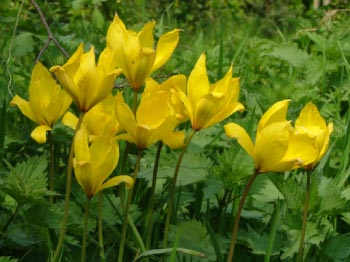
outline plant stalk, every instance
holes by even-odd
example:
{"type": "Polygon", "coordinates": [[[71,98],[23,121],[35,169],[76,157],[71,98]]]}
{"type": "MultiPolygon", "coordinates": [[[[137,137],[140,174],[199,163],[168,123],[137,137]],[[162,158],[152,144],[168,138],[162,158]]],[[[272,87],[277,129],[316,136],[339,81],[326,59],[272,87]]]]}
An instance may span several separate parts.
{"type": "MultiPolygon", "coordinates": [[[[49,159],[50,161],[49,186],[50,191],[54,192],[54,172],[55,168],[54,153],[53,140],[52,136],[52,132],[49,130],[47,133],[48,140],[49,146],[49,159]]],[[[50,195],[49,199],[50,203],[53,203],[53,195],[50,195]]]]}
{"type": "Polygon", "coordinates": [[[105,262],[104,246],[103,235],[103,193],[101,190],[98,195],[99,199],[98,208],[98,236],[99,240],[100,256],[101,262],[105,262]]]}
{"type": "Polygon", "coordinates": [[[86,260],[86,251],[87,243],[88,227],[88,223],[89,211],[90,207],[91,199],[90,197],[87,197],[87,199],[84,216],[83,225],[83,232],[82,243],[82,247],[81,262],[85,262],[86,260]]]}
{"type": "Polygon", "coordinates": [[[307,170],[307,179],[306,192],[304,205],[303,216],[303,221],[301,230],[301,234],[299,244],[299,249],[297,259],[296,261],[298,262],[302,262],[303,261],[304,251],[304,244],[306,231],[307,223],[308,212],[310,196],[311,182],[311,170],[307,170]]]}
{"type": "Polygon", "coordinates": [[[182,161],[183,157],[190,142],[197,131],[198,130],[192,130],[192,132],[188,138],[179,156],[175,169],[173,178],[170,187],[169,191],[168,208],[165,225],[164,235],[163,244],[163,248],[167,248],[169,226],[172,213],[174,198],[176,188],[176,184],[179,171],[182,161]]]}
{"type": "Polygon", "coordinates": [[[152,180],[152,184],[151,188],[150,199],[148,207],[148,213],[146,221],[146,246],[147,250],[150,248],[151,244],[151,239],[153,226],[153,222],[152,220],[155,198],[154,200],[155,195],[156,183],[158,170],[160,157],[161,150],[163,146],[163,144],[160,140],[158,143],[156,155],[154,164],[152,180]]]}
{"type": "Polygon", "coordinates": [[[74,147],[74,143],[76,131],[80,128],[84,115],[83,111],[80,115],[72,141],[69,153],[68,164],[67,168],[66,189],[65,199],[64,206],[64,212],[62,221],[61,226],[59,238],[54,255],[53,259],[52,260],[53,262],[57,262],[59,259],[64,240],[67,224],[69,210],[69,206],[71,189],[71,185],[73,166],[74,147]]]}
{"type": "MultiPolygon", "coordinates": [[[[122,227],[121,240],[119,248],[118,261],[119,262],[123,262],[124,249],[125,245],[126,232],[128,223],[128,217],[129,209],[131,204],[133,192],[133,186],[129,191],[127,200],[124,211],[124,219],[122,227]]],[[[136,180],[138,173],[140,165],[140,163],[142,155],[142,150],[139,150],[136,164],[134,170],[133,178],[136,180]]]]}
{"type": "Polygon", "coordinates": [[[235,247],[238,231],[239,227],[239,223],[244,204],[250,188],[256,178],[259,173],[256,169],[253,174],[250,178],[244,190],[240,200],[237,212],[234,223],[233,232],[232,231],[231,241],[227,262],[232,262],[235,247]]]}

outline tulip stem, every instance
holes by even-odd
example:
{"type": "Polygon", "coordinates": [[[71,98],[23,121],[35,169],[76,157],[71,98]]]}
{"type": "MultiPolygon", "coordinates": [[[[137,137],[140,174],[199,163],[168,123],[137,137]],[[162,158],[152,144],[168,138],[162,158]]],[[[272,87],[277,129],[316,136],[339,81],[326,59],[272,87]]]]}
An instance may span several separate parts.
{"type": "Polygon", "coordinates": [[[298,262],[302,262],[303,261],[304,251],[304,243],[306,231],[307,223],[308,210],[309,206],[310,195],[311,175],[311,170],[307,170],[307,179],[306,192],[304,205],[303,214],[303,221],[301,230],[301,234],[299,244],[299,249],[297,259],[296,261],[298,262]]]}
{"type": "Polygon", "coordinates": [[[165,225],[163,243],[163,248],[167,248],[169,226],[172,213],[174,198],[176,188],[176,184],[179,171],[182,161],[184,155],[189,144],[197,130],[192,130],[192,132],[188,138],[180,154],[175,168],[174,175],[172,181],[170,185],[168,203],[168,207],[165,225]]]}
{"type": "MultiPolygon", "coordinates": [[[[129,217],[129,210],[131,203],[133,192],[133,188],[135,187],[133,187],[129,189],[127,200],[124,211],[124,219],[122,227],[121,238],[121,240],[119,248],[118,262],[123,262],[123,260],[125,241],[127,228],[129,217]]],[[[140,163],[142,155],[143,150],[139,150],[138,152],[137,161],[134,170],[133,178],[136,180],[138,173],[140,165],[140,163]]]]}
{"type": "MultiPolygon", "coordinates": [[[[50,129],[47,133],[48,140],[49,146],[49,154],[50,168],[49,183],[49,187],[50,191],[54,192],[54,164],[54,151],[52,133],[50,129]]],[[[50,203],[53,203],[53,195],[51,194],[49,198],[50,203]]]]}
{"type": "Polygon", "coordinates": [[[156,185],[157,176],[159,164],[161,150],[163,146],[163,144],[160,140],[158,143],[156,155],[154,164],[152,180],[152,183],[150,195],[150,199],[148,207],[148,213],[146,221],[146,246],[147,250],[150,248],[151,244],[151,240],[153,225],[152,219],[154,206],[154,200],[156,185]]]}
{"type": "Polygon", "coordinates": [[[231,262],[233,258],[234,251],[237,237],[239,226],[240,219],[244,204],[250,188],[254,181],[258,175],[259,174],[258,170],[255,170],[253,175],[250,178],[246,186],[245,187],[240,200],[237,212],[234,223],[233,231],[232,232],[231,241],[227,262],[231,262]]]}
{"type": "Polygon", "coordinates": [[[66,230],[68,217],[69,207],[71,188],[71,183],[73,167],[73,160],[74,142],[76,133],[79,129],[81,125],[83,117],[85,117],[83,111],[80,115],[76,129],[74,135],[72,139],[71,145],[69,153],[67,170],[66,185],[66,190],[64,206],[64,212],[62,221],[61,226],[59,238],[54,255],[53,259],[52,260],[53,262],[57,262],[59,259],[64,240],[64,238],[66,230]]]}
{"type": "Polygon", "coordinates": [[[98,232],[99,240],[100,256],[101,262],[104,262],[105,260],[104,248],[103,233],[103,193],[101,190],[98,195],[99,199],[98,208],[98,232]]]}
{"type": "Polygon", "coordinates": [[[86,260],[86,251],[87,243],[88,225],[88,221],[89,211],[90,207],[91,199],[90,197],[87,197],[87,201],[86,203],[84,216],[83,229],[82,246],[81,262],[85,262],[86,260]]]}

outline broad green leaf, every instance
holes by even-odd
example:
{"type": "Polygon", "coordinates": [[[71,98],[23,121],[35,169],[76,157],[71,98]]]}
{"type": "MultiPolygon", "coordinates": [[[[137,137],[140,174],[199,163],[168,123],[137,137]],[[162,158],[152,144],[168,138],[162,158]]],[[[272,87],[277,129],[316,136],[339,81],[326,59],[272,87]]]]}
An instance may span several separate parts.
{"type": "Polygon", "coordinates": [[[337,235],[329,239],[328,239],[322,244],[320,249],[323,254],[328,257],[331,261],[338,262],[348,261],[348,260],[350,256],[350,233],[349,233],[341,235],[337,235]]]}
{"type": "Polygon", "coordinates": [[[268,53],[266,53],[266,55],[277,58],[283,60],[287,62],[292,66],[297,67],[302,67],[307,60],[308,58],[308,54],[304,51],[300,49],[294,44],[285,44],[283,45],[277,46],[273,48],[272,52],[268,53]]]}
{"type": "Polygon", "coordinates": [[[33,34],[29,32],[22,32],[14,38],[13,43],[13,54],[11,54],[15,57],[21,57],[26,55],[29,53],[33,52],[35,43],[33,39],[33,34]]]}

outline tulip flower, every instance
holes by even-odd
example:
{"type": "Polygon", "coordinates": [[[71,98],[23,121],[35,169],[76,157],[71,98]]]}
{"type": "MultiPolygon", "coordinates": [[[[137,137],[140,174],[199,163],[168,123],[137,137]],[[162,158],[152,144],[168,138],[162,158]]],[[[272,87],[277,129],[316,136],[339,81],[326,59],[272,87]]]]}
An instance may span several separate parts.
{"type": "MultiPolygon", "coordinates": [[[[90,138],[93,139],[94,137],[103,136],[114,137],[120,130],[120,126],[115,114],[115,98],[111,94],[110,96],[90,109],[84,116],[81,124],[85,126],[90,138]]],[[[67,112],[62,119],[62,123],[67,126],[71,127],[72,129],[76,129],[78,118],[72,112],[67,112]]]]}
{"type": "Polygon", "coordinates": [[[73,165],[76,177],[79,184],[83,189],[86,195],[90,198],[100,191],[106,188],[118,185],[123,182],[126,184],[126,188],[130,188],[133,186],[134,180],[129,176],[124,175],[116,176],[106,181],[106,180],[115,168],[118,162],[119,156],[119,147],[116,141],[107,137],[96,137],[89,146],[88,134],[85,127],[83,127],[76,132],[76,136],[74,142],[74,154],[73,165]]]}
{"type": "Polygon", "coordinates": [[[122,93],[117,93],[116,112],[117,118],[121,126],[127,133],[116,136],[120,139],[123,139],[136,144],[138,148],[143,149],[160,140],[172,148],[178,148],[183,146],[184,133],[180,131],[176,132],[174,130],[178,122],[176,118],[176,114],[170,103],[170,96],[169,92],[159,92],[146,99],[142,98],[135,117],[128,105],[124,101],[122,93]]]}
{"type": "Polygon", "coordinates": [[[93,46],[86,54],[83,50],[83,44],[80,44],[78,48],[64,66],[53,66],[50,70],[55,73],[56,76],[63,87],[71,96],[78,106],[81,112],[87,112],[95,105],[108,97],[111,93],[116,76],[120,74],[121,70],[115,69],[115,58],[113,53],[109,48],[105,48],[100,55],[97,66],[95,63],[95,55],[93,46]]]}
{"type": "Polygon", "coordinates": [[[244,106],[238,102],[239,90],[239,78],[232,78],[232,65],[224,77],[220,80],[213,84],[210,84],[207,74],[205,62],[206,58],[205,54],[202,54],[198,60],[188,79],[187,86],[187,96],[181,92],[181,98],[189,114],[191,121],[193,130],[199,130],[213,125],[223,120],[238,110],[243,110],[244,106]]]}
{"type": "Polygon", "coordinates": [[[56,82],[52,77],[49,71],[39,62],[38,62],[33,69],[29,89],[29,102],[23,99],[17,95],[11,100],[10,105],[13,106],[18,106],[22,113],[27,117],[39,125],[32,131],[31,136],[38,143],[46,143],[46,132],[52,129],[55,122],[66,112],[72,101],[70,97],[56,82]]]}
{"type": "Polygon", "coordinates": [[[145,24],[139,33],[132,30],[127,30],[125,25],[121,19],[116,15],[107,32],[107,46],[113,50],[117,58],[117,67],[120,68],[134,90],[138,90],[143,84],[145,79],[162,66],[168,61],[175,49],[179,40],[179,31],[181,30],[176,29],[161,36],[158,41],[156,48],[154,50],[154,45],[153,30],[155,25],[154,21],[145,24]]]}
{"type": "Polygon", "coordinates": [[[274,104],[271,108],[266,111],[259,122],[256,135],[255,146],[245,130],[240,126],[234,123],[229,123],[224,126],[225,132],[228,137],[235,138],[245,151],[254,159],[256,173],[272,172],[283,172],[306,166],[315,161],[316,155],[316,150],[315,139],[308,134],[295,132],[290,122],[286,120],[287,109],[289,102],[287,99],[274,104]]]}
{"type": "Polygon", "coordinates": [[[328,126],[325,121],[320,114],[317,108],[314,104],[310,102],[301,110],[300,114],[295,123],[295,131],[298,133],[305,133],[313,137],[315,137],[316,141],[316,148],[317,150],[316,157],[313,162],[309,163],[304,169],[313,169],[318,162],[319,162],[326,152],[329,146],[329,142],[330,136],[333,131],[333,123],[329,123],[328,126]]]}
{"type": "Polygon", "coordinates": [[[188,112],[186,108],[182,102],[179,92],[186,92],[186,75],[176,75],[170,77],[161,84],[156,81],[152,78],[148,78],[145,82],[145,87],[144,91],[142,95],[143,99],[145,99],[160,91],[170,92],[170,98],[171,104],[176,113],[176,117],[179,123],[186,121],[189,117],[188,112]]]}

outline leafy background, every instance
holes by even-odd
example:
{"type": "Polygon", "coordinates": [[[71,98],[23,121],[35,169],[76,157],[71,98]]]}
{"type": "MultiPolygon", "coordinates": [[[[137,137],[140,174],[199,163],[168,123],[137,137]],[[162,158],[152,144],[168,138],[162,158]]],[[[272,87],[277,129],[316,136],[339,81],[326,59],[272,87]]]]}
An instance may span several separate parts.
{"type": "MultiPolygon", "coordinates": [[[[335,130],[332,136],[330,149],[313,174],[311,199],[306,237],[306,261],[350,261],[350,190],[349,186],[350,78],[350,14],[348,1],[333,1],[329,6],[312,9],[312,1],[291,0],[283,1],[226,0],[194,1],[138,0],[130,1],[92,0],[41,1],[40,5],[54,35],[71,55],[80,42],[85,42],[87,48],[93,44],[98,54],[104,46],[106,30],[116,12],[129,27],[138,29],[147,21],[153,19],[157,22],[156,37],[174,28],[182,28],[180,44],[172,58],[157,77],[181,73],[188,75],[200,54],[205,51],[208,57],[208,72],[212,80],[219,79],[230,65],[234,63],[234,74],[241,79],[241,100],[247,111],[230,119],[242,125],[253,134],[255,126],[263,112],[276,101],[288,98],[292,100],[288,114],[292,120],[309,100],[316,104],[326,120],[334,122],[335,130]]],[[[54,132],[58,175],[56,192],[47,191],[47,148],[36,144],[29,136],[34,125],[16,109],[8,106],[11,95],[16,94],[26,98],[31,72],[38,54],[47,39],[47,34],[35,9],[30,1],[24,1],[18,16],[18,26],[14,27],[22,1],[3,0],[0,6],[0,89],[0,154],[2,159],[0,168],[0,261],[45,261],[55,247],[62,214],[62,198],[65,186],[65,163],[72,133],[62,125],[56,125],[54,132]],[[48,198],[52,194],[57,200],[54,206],[48,203],[48,198]]],[[[184,159],[179,178],[176,211],[176,225],[171,227],[170,240],[179,246],[205,253],[207,258],[202,259],[179,253],[176,261],[224,261],[230,241],[230,234],[241,191],[252,170],[251,160],[235,143],[224,136],[222,123],[202,132],[195,137],[184,159]]],[[[305,173],[295,171],[284,175],[268,174],[259,176],[251,189],[242,215],[235,261],[262,261],[266,253],[267,243],[273,241],[271,261],[293,261],[298,248],[306,181],[305,173]]],[[[172,175],[178,153],[163,150],[158,180],[155,225],[151,241],[155,247],[162,238],[162,220],[165,215],[164,207],[168,195],[166,190],[172,175]]],[[[116,257],[122,219],[120,202],[116,193],[112,189],[105,194],[104,205],[105,243],[108,262],[116,257]]],[[[83,211],[84,197],[76,183],[74,185],[65,250],[67,256],[61,261],[77,261],[80,256],[81,220],[83,211]]],[[[156,148],[152,147],[145,154],[142,161],[140,178],[131,214],[140,229],[147,205],[145,198],[148,193],[156,148]]],[[[39,60],[45,65],[63,64],[66,58],[52,43],[39,60]]],[[[96,237],[97,202],[93,200],[89,226],[89,234],[96,237]]],[[[125,261],[132,261],[136,251],[134,241],[130,236],[128,240],[128,253],[125,261]]],[[[88,251],[91,261],[98,261],[98,247],[92,243],[88,251]]],[[[162,261],[159,256],[152,256],[150,261],[162,261]]],[[[135,161],[136,155],[130,154],[130,162],[135,161]]]]}

